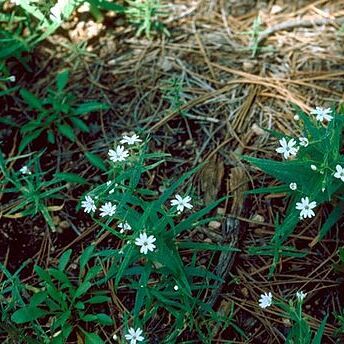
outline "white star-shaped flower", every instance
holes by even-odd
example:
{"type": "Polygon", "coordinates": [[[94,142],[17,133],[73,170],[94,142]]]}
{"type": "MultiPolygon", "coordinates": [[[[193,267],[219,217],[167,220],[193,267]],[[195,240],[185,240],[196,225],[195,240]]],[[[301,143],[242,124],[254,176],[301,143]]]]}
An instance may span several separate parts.
{"type": "Polygon", "coordinates": [[[326,109],[321,107],[317,107],[311,111],[311,115],[312,114],[316,115],[316,120],[322,122],[325,120],[329,122],[330,121],[333,119],[333,116],[330,115],[332,112],[331,108],[326,108],[326,109]]]}
{"type": "Polygon", "coordinates": [[[290,139],[288,143],[286,139],[287,138],[282,138],[279,142],[281,146],[276,149],[276,152],[283,154],[284,158],[287,159],[291,156],[295,156],[297,154],[298,150],[298,148],[293,146],[297,145],[296,144],[296,142],[294,139],[290,139]]]}
{"type": "Polygon", "coordinates": [[[297,189],[297,184],[294,182],[293,182],[289,184],[289,188],[294,191],[297,189]]]}
{"type": "Polygon", "coordinates": [[[272,294],[271,292],[267,293],[266,292],[263,294],[261,294],[259,301],[259,306],[264,309],[272,305],[272,294]]]}
{"type": "Polygon", "coordinates": [[[19,170],[21,174],[26,175],[24,174],[28,175],[31,175],[32,173],[26,165],[25,165],[23,166],[22,166],[20,170],[19,170]]]}
{"type": "Polygon", "coordinates": [[[299,302],[302,302],[306,296],[308,294],[303,292],[304,291],[297,291],[296,294],[296,296],[299,302]]]}
{"type": "Polygon", "coordinates": [[[120,233],[122,233],[127,230],[131,230],[132,229],[130,225],[129,226],[128,222],[122,223],[122,222],[118,224],[118,226],[121,230],[120,229],[120,233]]]}
{"type": "Polygon", "coordinates": [[[194,207],[190,204],[191,198],[190,196],[182,197],[178,194],[176,194],[175,197],[175,199],[171,200],[171,205],[173,206],[177,206],[177,210],[180,212],[183,212],[184,208],[191,209],[194,207]]]}
{"type": "Polygon", "coordinates": [[[90,196],[86,196],[84,201],[82,201],[81,206],[81,207],[85,208],[84,211],[84,212],[88,213],[96,211],[96,206],[94,201],[90,196]]]}
{"type": "Polygon", "coordinates": [[[110,149],[108,153],[109,156],[111,161],[115,162],[120,161],[118,162],[123,161],[129,156],[129,152],[126,150],[125,150],[124,146],[117,146],[115,150],[110,149]]]}
{"type": "Polygon", "coordinates": [[[142,141],[139,137],[139,136],[135,134],[131,136],[132,137],[125,135],[123,135],[123,139],[119,142],[122,144],[134,145],[136,143],[142,142],[142,141]]]}
{"type": "Polygon", "coordinates": [[[317,205],[315,201],[310,202],[309,198],[307,197],[304,198],[301,198],[301,202],[297,202],[296,204],[296,208],[297,210],[301,210],[300,214],[300,218],[310,218],[316,215],[312,209],[316,207],[317,205]]]}
{"type": "Polygon", "coordinates": [[[101,211],[100,216],[102,217],[109,216],[113,216],[115,213],[117,208],[116,205],[112,205],[112,203],[110,202],[106,202],[105,204],[101,206],[100,211],[101,211]]]}
{"type": "Polygon", "coordinates": [[[152,235],[151,234],[148,238],[147,235],[144,231],[143,233],[140,233],[139,237],[135,239],[135,244],[138,246],[140,246],[140,253],[147,254],[149,250],[150,251],[153,252],[156,247],[155,244],[153,244],[156,240],[156,238],[152,235]]]}
{"type": "Polygon", "coordinates": [[[142,335],[143,331],[139,328],[135,329],[131,327],[131,328],[128,329],[128,334],[125,335],[126,340],[131,342],[129,343],[131,344],[135,344],[144,340],[144,338],[142,335]]]}
{"type": "Polygon", "coordinates": [[[340,179],[344,182],[344,168],[340,165],[336,165],[336,174],[335,172],[334,177],[340,179]]]}
{"type": "Polygon", "coordinates": [[[299,144],[304,147],[307,147],[309,144],[309,140],[305,137],[300,137],[299,140],[299,144]]]}

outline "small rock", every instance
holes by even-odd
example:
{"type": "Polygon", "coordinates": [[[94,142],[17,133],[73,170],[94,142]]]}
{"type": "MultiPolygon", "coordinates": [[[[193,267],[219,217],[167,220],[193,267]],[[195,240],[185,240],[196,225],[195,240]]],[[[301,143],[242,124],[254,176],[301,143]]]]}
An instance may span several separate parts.
{"type": "Polygon", "coordinates": [[[217,208],[217,214],[222,215],[226,214],[225,213],[225,208],[217,208]]]}
{"type": "Polygon", "coordinates": [[[257,136],[261,136],[265,135],[265,131],[261,128],[255,123],[254,123],[251,128],[251,129],[257,136]]]}
{"type": "Polygon", "coordinates": [[[59,227],[62,229],[66,229],[70,228],[70,223],[68,221],[64,220],[59,223],[59,227]]]}
{"type": "Polygon", "coordinates": [[[219,229],[221,227],[221,223],[218,221],[210,221],[208,225],[209,228],[214,229],[219,229]]]}
{"type": "Polygon", "coordinates": [[[254,214],[251,218],[252,221],[263,223],[264,221],[264,217],[262,215],[258,214],[254,214]]]}

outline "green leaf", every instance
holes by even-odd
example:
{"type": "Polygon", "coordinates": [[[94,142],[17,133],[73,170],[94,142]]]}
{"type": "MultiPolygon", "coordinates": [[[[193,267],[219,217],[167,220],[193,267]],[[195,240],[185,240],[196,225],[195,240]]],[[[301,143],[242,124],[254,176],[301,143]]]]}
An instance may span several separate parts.
{"type": "Polygon", "coordinates": [[[69,72],[67,69],[57,74],[56,81],[57,90],[60,92],[64,89],[68,82],[69,78],[69,72]]]}
{"type": "Polygon", "coordinates": [[[63,253],[59,259],[58,269],[61,271],[64,271],[70,259],[72,252],[71,248],[63,253]]]}
{"type": "Polygon", "coordinates": [[[322,321],[318,329],[314,338],[313,339],[312,344],[321,344],[322,342],[322,337],[325,330],[325,326],[327,321],[328,315],[326,315],[322,321]]]}
{"type": "Polygon", "coordinates": [[[83,295],[91,288],[92,284],[91,282],[87,281],[85,281],[79,286],[75,292],[74,297],[77,298],[81,297],[83,295]]]}
{"type": "Polygon", "coordinates": [[[90,259],[92,258],[94,251],[95,248],[94,245],[90,245],[84,250],[80,257],[79,263],[80,267],[80,273],[82,273],[90,259]]]}
{"type": "Polygon", "coordinates": [[[107,11],[113,11],[119,13],[124,13],[126,12],[126,8],[123,6],[119,4],[111,2],[104,0],[89,0],[88,2],[92,5],[97,8],[103,9],[107,11]]]}
{"type": "Polygon", "coordinates": [[[317,237],[317,242],[323,239],[324,237],[330,230],[339,220],[343,215],[344,209],[344,202],[340,202],[333,210],[330,214],[321,228],[318,236],[317,237]]]}
{"type": "Polygon", "coordinates": [[[39,129],[29,134],[26,134],[21,141],[20,145],[19,146],[18,151],[21,152],[25,149],[26,146],[40,136],[41,133],[43,129],[39,129]]]}
{"type": "Polygon", "coordinates": [[[101,295],[97,295],[99,296],[94,296],[89,299],[86,301],[84,302],[91,304],[98,304],[107,302],[111,301],[111,298],[107,296],[101,295]]]}
{"type": "Polygon", "coordinates": [[[28,322],[33,321],[42,317],[46,315],[48,313],[47,312],[37,307],[33,306],[24,306],[24,307],[20,309],[13,313],[12,317],[11,315],[11,320],[17,324],[22,324],[28,322]]]}
{"type": "Polygon", "coordinates": [[[64,136],[68,138],[70,140],[74,142],[76,139],[76,137],[74,133],[73,129],[70,125],[66,124],[57,124],[58,131],[64,136]]]}
{"type": "Polygon", "coordinates": [[[50,144],[55,144],[55,137],[53,131],[49,130],[48,130],[47,134],[47,138],[48,142],[52,143],[50,144]]]}
{"type": "Polygon", "coordinates": [[[92,165],[103,171],[105,171],[107,170],[104,162],[98,155],[88,152],[86,152],[85,155],[88,160],[89,160],[92,165]]]}
{"type": "Polygon", "coordinates": [[[83,331],[83,332],[85,336],[85,344],[104,344],[104,342],[97,334],[93,333],[89,333],[85,331],[83,331]]]}
{"type": "Polygon", "coordinates": [[[79,118],[75,117],[71,117],[70,119],[71,121],[74,125],[76,127],[82,131],[83,132],[89,133],[89,129],[87,125],[84,121],[79,118]]]}
{"type": "Polygon", "coordinates": [[[317,192],[321,187],[321,183],[322,179],[321,174],[313,172],[310,167],[311,163],[308,161],[291,160],[289,161],[275,161],[268,159],[262,159],[246,156],[244,156],[243,159],[253,164],[266,173],[272,176],[288,185],[292,182],[294,182],[298,185],[302,185],[303,189],[302,188],[303,193],[307,194],[310,196],[314,193],[315,189],[317,192]]]}
{"type": "Polygon", "coordinates": [[[84,103],[79,105],[74,111],[74,114],[79,115],[83,115],[92,112],[109,109],[109,106],[106,104],[98,102],[87,102],[89,103],[84,103]]]}
{"type": "Polygon", "coordinates": [[[112,325],[113,323],[113,321],[111,317],[106,314],[102,313],[98,313],[97,315],[96,313],[96,317],[100,324],[105,325],[112,325]]]}
{"type": "Polygon", "coordinates": [[[26,103],[34,109],[38,109],[38,110],[42,109],[42,105],[41,100],[34,95],[34,94],[23,88],[23,89],[20,90],[20,94],[26,103]]]}
{"type": "Polygon", "coordinates": [[[59,179],[70,183],[85,184],[87,184],[87,180],[84,178],[76,174],[72,173],[63,172],[59,172],[54,174],[54,176],[59,179]]]}

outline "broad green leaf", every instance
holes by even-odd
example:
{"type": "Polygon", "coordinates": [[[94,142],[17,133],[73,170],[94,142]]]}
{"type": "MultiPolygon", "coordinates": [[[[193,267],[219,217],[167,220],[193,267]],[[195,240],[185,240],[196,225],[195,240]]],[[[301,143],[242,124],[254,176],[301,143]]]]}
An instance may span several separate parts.
{"type": "Polygon", "coordinates": [[[81,297],[83,295],[91,288],[92,284],[91,282],[87,281],[85,281],[79,286],[75,292],[74,297],[77,298],[81,297]]]}
{"type": "Polygon", "coordinates": [[[108,315],[103,313],[100,313],[96,314],[96,317],[98,321],[101,325],[110,326],[108,325],[113,325],[113,321],[111,317],[108,315]]]}
{"type": "Polygon", "coordinates": [[[94,245],[90,245],[84,250],[80,257],[79,263],[80,267],[80,273],[82,273],[90,259],[92,258],[94,251],[95,248],[94,245]]]}
{"type": "Polygon", "coordinates": [[[89,129],[87,125],[82,119],[75,117],[71,117],[70,119],[74,126],[81,130],[83,132],[88,133],[89,131],[89,129]]]}
{"type": "Polygon", "coordinates": [[[54,176],[59,179],[70,183],[83,184],[87,184],[87,180],[82,177],[78,175],[73,173],[63,172],[59,172],[54,174],[54,176]]]}
{"type": "Polygon", "coordinates": [[[20,90],[20,94],[26,103],[32,107],[34,109],[40,110],[43,108],[42,105],[41,100],[34,95],[34,94],[23,88],[20,90]]]}
{"type": "Polygon", "coordinates": [[[83,115],[92,112],[109,109],[109,106],[106,104],[98,102],[87,102],[89,103],[84,103],[79,105],[74,111],[74,114],[79,115],[83,115]]]}
{"type": "Polygon", "coordinates": [[[88,152],[86,152],[85,155],[88,160],[89,160],[92,165],[103,171],[106,171],[107,169],[103,160],[98,155],[88,152]]]}
{"type": "Polygon", "coordinates": [[[57,124],[58,131],[64,136],[68,138],[70,140],[74,142],[76,139],[76,137],[74,133],[73,128],[69,125],[65,123],[66,124],[57,124]]]}
{"type": "Polygon", "coordinates": [[[21,153],[26,147],[26,146],[40,136],[41,133],[43,129],[39,129],[35,131],[30,133],[31,134],[26,134],[21,141],[20,145],[19,146],[18,151],[21,153]]]}
{"type": "Polygon", "coordinates": [[[58,269],[61,271],[64,271],[70,259],[72,252],[71,248],[63,253],[59,259],[58,269]]]}
{"type": "Polygon", "coordinates": [[[56,86],[58,91],[60,92],[64,89],[68,82],[69,78],[69,72],[67,69],[63,71],[58,73],[56,79],[56,86]]]}
{"type": "Polygon", "coordinates": [[[99,296],[94,296],[89,299],[86,301],[84,301],[90,304],[98,304],[107,302],[111,301],[111,298],[107,296],[101,295],[97,295],[99,296]]]}
{"type": "Polygon", "coordinates": [[[104,342],[97,334],[93,333],[89,333],[84,331],[85,340],[85,344],[104,344],[104,342]]]}
{"type": "Polygon", "coordinates": [[[46,315],[48,313],[47,312],[37,307],[33,306],[24,306],[24,307],[20,309],[13,313],[11,317],[12,321],[16,323],[17,324],[22,324],[28,322],[33,321],[42,317],[46,315]]]}

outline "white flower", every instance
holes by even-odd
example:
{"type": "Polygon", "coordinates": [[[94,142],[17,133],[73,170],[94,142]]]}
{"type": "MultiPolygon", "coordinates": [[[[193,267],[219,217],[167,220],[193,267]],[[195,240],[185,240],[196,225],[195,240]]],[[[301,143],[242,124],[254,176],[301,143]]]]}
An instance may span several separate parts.
{"type": "Polygon", "coordinates": [[[157,240],[156,239],[153,235],[150,235],[148,238],[147,235],[144,231],[143,233],[140,233],[139,238],[137,238],[135,239],[135,243],[137,246],[141,246],[140,251],[140,253],[147,254],[148,252],[149,251],[153,252],[156,247],[153,243],[157,240]]]}
{"type": "Polygon", "coordinates": [[[122,222],[118,224],[118,226],[121,230],[120,229],[120,233],[122,233],[127,230],[131,230],[132,229],[130,225],[129,226],[128,222],[122,223],[122,222]]]}
{"type": "Polygon", "coordinates": [[[124,146],[117,146],[115,150],[110,149],[108,153],[109,157],[110,155],[110,160],[112,160],[114,162],[120,161],[124,161],[129,155],[129,152],[126,150],[125,150],[124,146]]]}
{"type": "Polygon", "coordinates": [[[263,294],[261,294],[259,301],[259,306],[264,309],[272,305],[272,294],[271,292],[267,293],[266,292],[263,294]]]}
{"type": "Polygon", "coordinates": [[[338,165],[336,165],[336,169],[337,171],[334,175],[334,177],[340,179],[344,182],[344,168],[342,166],[338,165]]]}
{"type": "Polygon", "coordinates": [[[313,171],[316,171],[317,169],[316,165],[311,164],[313,165],[310,166],[313,171]]]}
{"type": "Polygon", "coordinates": [[[106,202],[105,204],[101,206],[100,211],[101,211],[100,215],[101,217],[108,216],[113,216],[115,214],[116,210],[116,205],[112,205],[112,203],[110,202],[106,202]]]}
{"type": "Polygon", "coordinates": [[[316,108],[311,111],[311,115],[312,114],[316,115],[316,120],[323,122],[324,120],[329,121],[331,121],[333,118],[334,117],[330,115],[332,112],[333,111],[329,108],[316,107],[316,108]]]}
{"type": "Polygon", "coordinates": [[[297,121],[300,119],[299,115],[296,114],[294,117],[294,120],[297,121]]]}
{"type": "Polygon", "coordinates": [[[317,205],[315,201],[310,202],[309,198],[307,197],[304,198],[301,198],[301,202],[297,202],[296,204],[296,208],[297,210],[301,210],[300,214],[300,218],[310,218],[316,215],[312,209],[316,207],[316,205],[317,205]]]}
{"type": "Polygon", "coordinates": [[[16,81],[16,77],[14,75],[10,75],[12,76],[8,77],[8,80],[11,82],[15,82],[16,81]]]}
{"type": "Polygon", "coordinates": [[[111,183],[111,181],[107,181],[106,184],[108,187],[111,183]]]}
{"type": "Polygon", "coordinates": [[[144,340],[144,338],[141,334],[144,332],[139,328],[136,329],[136,330],[133,328],[129,328],[128,330],[128,334],[125,335],[125,337],[129,342],[130,340],[130,344],[135,344],[144,340]]]}
{"type": "Polygon", "coordinates": [[[194,207],[190,204],[191,198],[190,196],[187,196],[183,198],[178,194],[176,194],[175,197],[175,199],[171,200],[171,205],[173,206],[177,206],[177,210],[180,212],[181,212],[185,209],[183,208],[191,209],[194,207]]]}
{"type": "Polygon", "coordinates": [[[299,140],[301,146],[306,147],[309,145],[309,140],[305,137],[300,137],[299,140]]]}
{"type": "Polygon", "coordinates": [[[308,293],[304,293],[303,291],[297,291],[296,294],[296,296],[299,302],[303,301],[307,294],[308,293]]]}
{"type": "Polygon", "coordinates": [[[293,182],[289,184],[289,188],[294,191],[295,190],[297,189],[297,184],[294,182],[293,182]]]}
{"type": "Polygon", "coordinates": [[[178,291],[179,288],[178,285],[176,285],[173,287],[175,291],[178,291]]]}
{"type": "Polygon", "coordinates": [[[58,0],[56,4],[50,9],[50,18],[52,21],[56,21],[60,22],[62,20],[61,17],[65,7],[67,6],[70,1],[71,0],[58,0]]]}
{"type": "Polygon", "coordinates": [[[114,341],[117,341],[118,338],[117,334],[114,334],[112,337],[114,341]]]}
{"type": "Polygon", "coordinates": [[[84,211],[84,212],[89,213],[92,211],[93,213],[96,209],[95,203],[94,201],[90,196],[86,196],[84,201],[82,201],[81,206],[81,207],[85,208],[84,211]]]}
{"type": "Polygon", "coordinates": [[[142,141],[139,137],[139,136],[135,134],[130,137],[126,135],[123,135],[123,139],[119,142],[123,144],[127,143],[128,145],[132,145],[139,142],[143,142],[142,141]]]}
{"type": "Polygon", "coordinates": [[[296,144],[296,141],[293,139],[289,140],[289,142],[287,142],[286,138],[282,138],[279,142],[281,146],[276,149],[276,152],[283,154],[284,158],[287,159],[291,156],[295,156],[297,154],[298,150],[298,148],[293,146],[297,145],[296,144]]]}
{"type": "Polygon", "coordinates": [[[21,174],[25,175],[25,174],[29,175],[33,174],[32,173],[26,165],[22,166],[24,167],[20,167],[22,168],[19,170],[21,174]]]}

